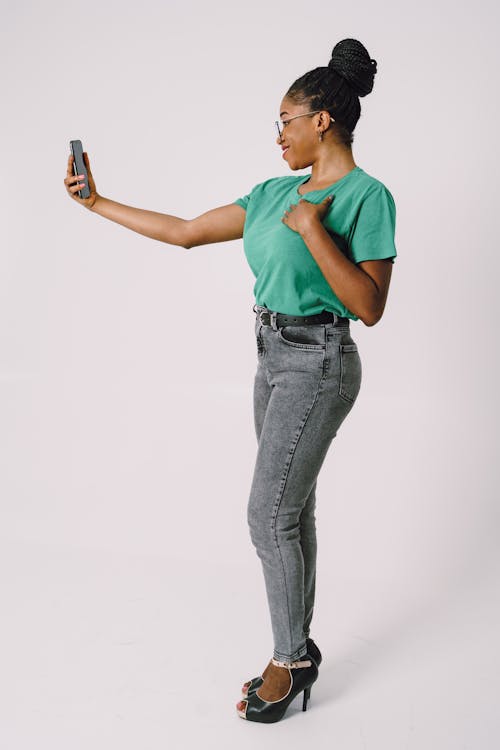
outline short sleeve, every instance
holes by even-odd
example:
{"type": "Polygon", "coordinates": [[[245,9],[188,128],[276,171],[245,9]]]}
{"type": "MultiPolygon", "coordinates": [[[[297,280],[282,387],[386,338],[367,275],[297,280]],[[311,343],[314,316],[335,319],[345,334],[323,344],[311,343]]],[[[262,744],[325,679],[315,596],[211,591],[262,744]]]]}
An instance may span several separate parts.
{"type": "Polygon", "coordinates": [[[250,193],[247,194],[249,195],[244,195],[243,198],[239,198],[232,203],[236,203],[237,206],[240,206],[246,210],[248,205],[248,201],[250,200],[250,193]]]}
{"type": "Polygon", "coordinates": [[[366,196],[360,205],[350,243],[350,252],[355,263],[367,260],[373,260],[391,258],[393,263],[397,254],[395,243],[395,232],[396,212],[395,203],[392,195],[385,185],[381,185],[366,196]]]}
{"type": "Polygon", "coordinates": [[[248,203],[250,199],[251,193],[248,194],[234,201],[235,204],[239,205],[246,210],[247,208],[248,203]]]}
{"type": "Polygon", "coordinates": [[[249,204],[254,198],[258,193],[262,186],[267,183],[259,183],[253,186],[250,192],[246,196],[241,197],[234,201],[235,204],[239,205],[246,210],[247,210],[249,204]]]}

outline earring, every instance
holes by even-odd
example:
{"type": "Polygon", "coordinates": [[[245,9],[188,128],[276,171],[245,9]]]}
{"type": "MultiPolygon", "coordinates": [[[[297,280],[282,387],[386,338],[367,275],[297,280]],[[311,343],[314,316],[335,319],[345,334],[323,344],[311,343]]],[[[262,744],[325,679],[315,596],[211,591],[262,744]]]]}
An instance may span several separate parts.
{"type": "Polygon", "coordinates": [[[319,136],[319,141],[322,142],[323,140],[323,133],[324,132],[320,131],[319,136]]]}

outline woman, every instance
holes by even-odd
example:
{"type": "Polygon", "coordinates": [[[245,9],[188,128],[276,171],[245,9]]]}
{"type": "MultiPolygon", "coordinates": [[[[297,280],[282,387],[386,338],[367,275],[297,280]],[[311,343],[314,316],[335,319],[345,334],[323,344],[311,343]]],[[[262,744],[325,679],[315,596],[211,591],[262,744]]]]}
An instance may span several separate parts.
{"type": "Polygon", "coordinates": [[[359,97],[371,92],[377,65],[359,41],[345,38],[335,46],[328,66],[316,68],[294,82],[281,102],[277,141],[292,171],[312,167],[311,174],[272,178],[255,186],[247,196],[190,220],[129,207],[98,196],[85,153],[91,195],[86,200],[78,197],[81,184],[73,175],[70,155],[65,183],[68,193],[90,210],[151,238],[187,248],[204,244],[244,238],[244,250],[255,277],[255,329],[258,361],[254,384],[254,413],[258,450],[248,506],[250,536],[262,564],[273,632],[274,652],[262,675],[244,683],[236,712],[247,720],[269,723],[281,720],[293,698],[303,691],[303,711],[323,657],[310,635],[315,593],[316,537],[314,509],[317,478],[330,444],[356,400],[361,384],[361,362],[357,346],[350,334],[350,320],[362,320],[367,327],[378,323],[384,311],[394,259],[395,207],[390,190],[355,164],[352,153],[353,131],[360,116],[359,97]]]}

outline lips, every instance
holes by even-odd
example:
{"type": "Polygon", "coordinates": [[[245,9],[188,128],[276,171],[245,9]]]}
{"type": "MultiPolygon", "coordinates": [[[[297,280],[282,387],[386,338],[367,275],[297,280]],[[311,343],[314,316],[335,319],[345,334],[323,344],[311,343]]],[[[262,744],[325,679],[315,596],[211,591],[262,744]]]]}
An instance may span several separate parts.
{"type": "Polygon", "coordinates": [[[283,147],[282,157],[284,158],[286,154],[289,149],[289,147],[283,147]]]}

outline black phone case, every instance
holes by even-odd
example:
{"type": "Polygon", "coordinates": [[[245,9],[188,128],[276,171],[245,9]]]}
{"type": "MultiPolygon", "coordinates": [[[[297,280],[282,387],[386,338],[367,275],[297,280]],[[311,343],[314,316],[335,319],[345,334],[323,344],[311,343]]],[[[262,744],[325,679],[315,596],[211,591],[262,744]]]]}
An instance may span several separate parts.
{"type": "Polygon", "coordinates": [[[73,165],[74,176],[82,174],[85,176],[84,179],[85,185],[81,190],[77,191],[80,198],[86,198],[90,197],[90,189],[88,183],[88,175],[83,157],[82,140],[72,140],[70,143],[70,147],[74,158],[73,165]]]}

